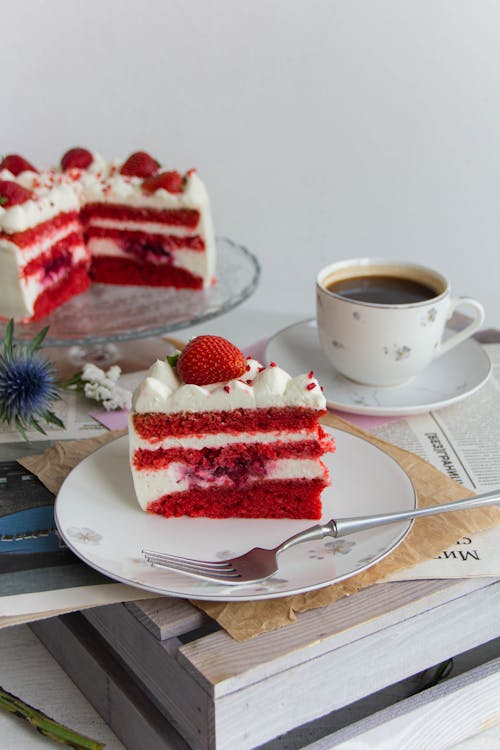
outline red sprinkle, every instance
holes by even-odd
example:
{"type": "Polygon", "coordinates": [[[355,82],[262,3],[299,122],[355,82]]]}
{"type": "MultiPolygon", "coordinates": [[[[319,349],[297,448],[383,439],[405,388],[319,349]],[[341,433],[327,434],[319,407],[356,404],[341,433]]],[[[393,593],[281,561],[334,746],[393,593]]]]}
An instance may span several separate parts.
{"type": "Polygon", "coordinates": [[[310,379],[314,377],[314,372],[315,371],[311,370],[308,375],[309,380],[310,379]]]}
{"type": "Polygon", "coordinates": [[[271,367],[275,367],[277,366],[275,362],[270,362],[269,365],[271,367]]]}
{"type": "Polygon", "coordinates": [[[226,385],[225,387],[224,385],[224,391],[227,391],[225,392],[230,393],[231,389],[230,386],[226,385]]]}
{"type": "Polygon", "coordinates": [[[247,370],[245,371],[250,371],[251,367],[250,369],[250,365],[247,365],[245,369],[247,370]]]}
{"type": "Polygon", "coordinates": [[[308,391],[309,391],[315,388],[316,387],[316,383],[311,383],[306,386],[306,387],[308,391]]]}
{"type": "Polygon", "coordinates": [[[265,370],[267,368],[263,367],[260,367],[258,370],[259,373],[265,370]]]}

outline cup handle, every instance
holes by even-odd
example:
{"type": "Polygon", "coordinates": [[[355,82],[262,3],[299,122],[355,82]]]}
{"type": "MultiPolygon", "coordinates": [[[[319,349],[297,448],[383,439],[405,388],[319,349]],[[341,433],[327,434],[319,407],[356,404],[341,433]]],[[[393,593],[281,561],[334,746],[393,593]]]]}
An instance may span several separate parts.
{"type": "Polygon", "coordinates": [[[471,336],[481,325],[485,318],[485,312],[483,306],[479,302],[472,298],[466,297],[459,297],[451,299],[450,311],[449,318],[457,308],[461,306],[467,306],[473,309],[474,315],[472,321],[463,329],[454,334],[438,345],[435,356],[438,357],[447,352],[471,336]]]}

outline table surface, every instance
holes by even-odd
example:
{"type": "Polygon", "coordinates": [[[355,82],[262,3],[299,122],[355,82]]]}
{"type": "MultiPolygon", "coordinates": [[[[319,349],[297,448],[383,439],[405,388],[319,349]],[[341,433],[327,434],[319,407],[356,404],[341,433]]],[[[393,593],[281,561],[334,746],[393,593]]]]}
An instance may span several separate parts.
{"type": "MultiPolygon", "coordinates": [[[[2,666],[2,676],[0,684],[6,689],[76,730],[105,742],[109,750],[122,750],[123,745],[96,712],[27,626],[16,626],[0,631],[0,658],[2,666]]],[[[215,333],[226,336],[243,348],[276,331],[299,320],[291,314],[245,312],[244,306],[199,328],[188,329],[179,333],[178,338],[186,340],[200,333],[215,333]]],[[[53,747],[54,743],[37,734],[24,722],[11,715],[0,713],[0,747],[22,750],[53,747]]],[[[454,746],[456,750],[500,750],[500,723],[454,746]]],[[[132,366],[138,370],[140,359],[146,367],[154,356],[154,340],[125,344],[124,354],[133,362],[132,366]]],[[[63,358],[65,352],[58,352],[63,358]]]]}

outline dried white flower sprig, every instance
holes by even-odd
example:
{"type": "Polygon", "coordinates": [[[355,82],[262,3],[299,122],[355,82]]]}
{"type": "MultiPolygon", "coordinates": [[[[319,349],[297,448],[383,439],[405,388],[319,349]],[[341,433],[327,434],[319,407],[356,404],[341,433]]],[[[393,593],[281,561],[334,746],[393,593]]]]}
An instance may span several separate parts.
{"type": "Polygon", "coordinates": [[[82,370],[64,383],[63,387],[82,392],[87,398],[91,398],[102,403],[107,412],[116,409],[130,409],[132,401],[132,393],[123,388],[117,384],[121,374],[121,368],[116,365],[112,365],[108,370],[104,370],[91,363],[87,363],[82,370]]]}
{"type": "Polygon", "coordinates": [[[65,387],[80,391],[88,398],[101,402],[106,410],[110,411],[118,409],[130,409],[132,393],[117,384],[121,374],[121,368],[116,365],[111,366],[106,372],[90,362],[84,365],[83,370],[64,383],[65,387]]]}

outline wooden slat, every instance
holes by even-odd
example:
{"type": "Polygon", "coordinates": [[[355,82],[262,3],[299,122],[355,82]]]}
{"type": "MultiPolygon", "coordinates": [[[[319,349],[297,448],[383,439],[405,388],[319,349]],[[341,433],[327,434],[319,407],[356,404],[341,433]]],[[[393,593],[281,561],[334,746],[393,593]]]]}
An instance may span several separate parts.
{"type": "Polygon", "coordinates": [[[308,659],[318,658],[325,653],[421,614],[459,598],[488,587],[495,579],[482,579],[440,580],[401,582],[378,584],[337,601],[328,606],[299,614],[297,623],[244,642],[235,642],[222,631],[194,644],[183,646],[182,655],[186,660],[186,669],[191,670],[207,689],[218,696],[237,689],[253,680],[257,681],[282,670],[303,663],[305,653],[308,659]]]}
{"type": "Polygon", "coordinates": [[[369,748],[373,750],[420,750],[427,748],[434,750],[445,750],[464,740],[500,723],[500,659],[496,659],[411,697],[308,745],[302,750],[354,750],[358,748],[369,748]]]}
{"type": "Polygon", "coordinates": [[[144,685],[150,693],[157,706],[190,745],[197,750],[208,750],[215,747],[214,732],[214,705],[210,696],[199,685],[196,680],[179,665],[176,657],[181,644],[175,636],[160,642],[122,605],[114,605],[87,610],[81,614],[111,646],[132,672],[144,685]]]}
{"type": "Polygon", "coordinates": [[[223,631],[181,640],[175,636],[160,642],[122,605],[91,610],[84,613],[156,699],[158,705],[196,750],[246,750],[271,740],[277,736],[349,705],[455,655],[500,635],[500,581],[470,579],[451,583],[442,581],[399,583],[373,587],[322,609],[303,613],[296,625],[243,643],[236,642],[223,631]]]}
{"type": "Polygon", "coordinates": [[[215,734],[218,739],[217,750],[226,750],[237,747],[243,750],[265,742],[295,726],[314,720],[330,711],[341,708],[442,660],[499,636],[500,583],[475,592],[467,598],[462,597],[448,604],[353,642],[319,658],[309,660],[253,685],[250,690],[241,689],[216,700],[216,721],[215,734]]]}
{"type": "Polygon", "coordinates": [[[162,597],[143,601],[131,602],[125,605],[132,615],[142,624],[159,640],[164,640],[171,637],[183,634],[201,627],[210,621],[209,617],[185,600],[166,597],[162,597]]]}
{"type": "Polygon", "coordinates": [[[128,750],[190,750],[189,747],[140,689],[125,667],[109,650],[95,631],[89,631],[89,627],[80,614],[72,614],[33,623],[29,626],[44,644],[123,743],[128,750]]]}

